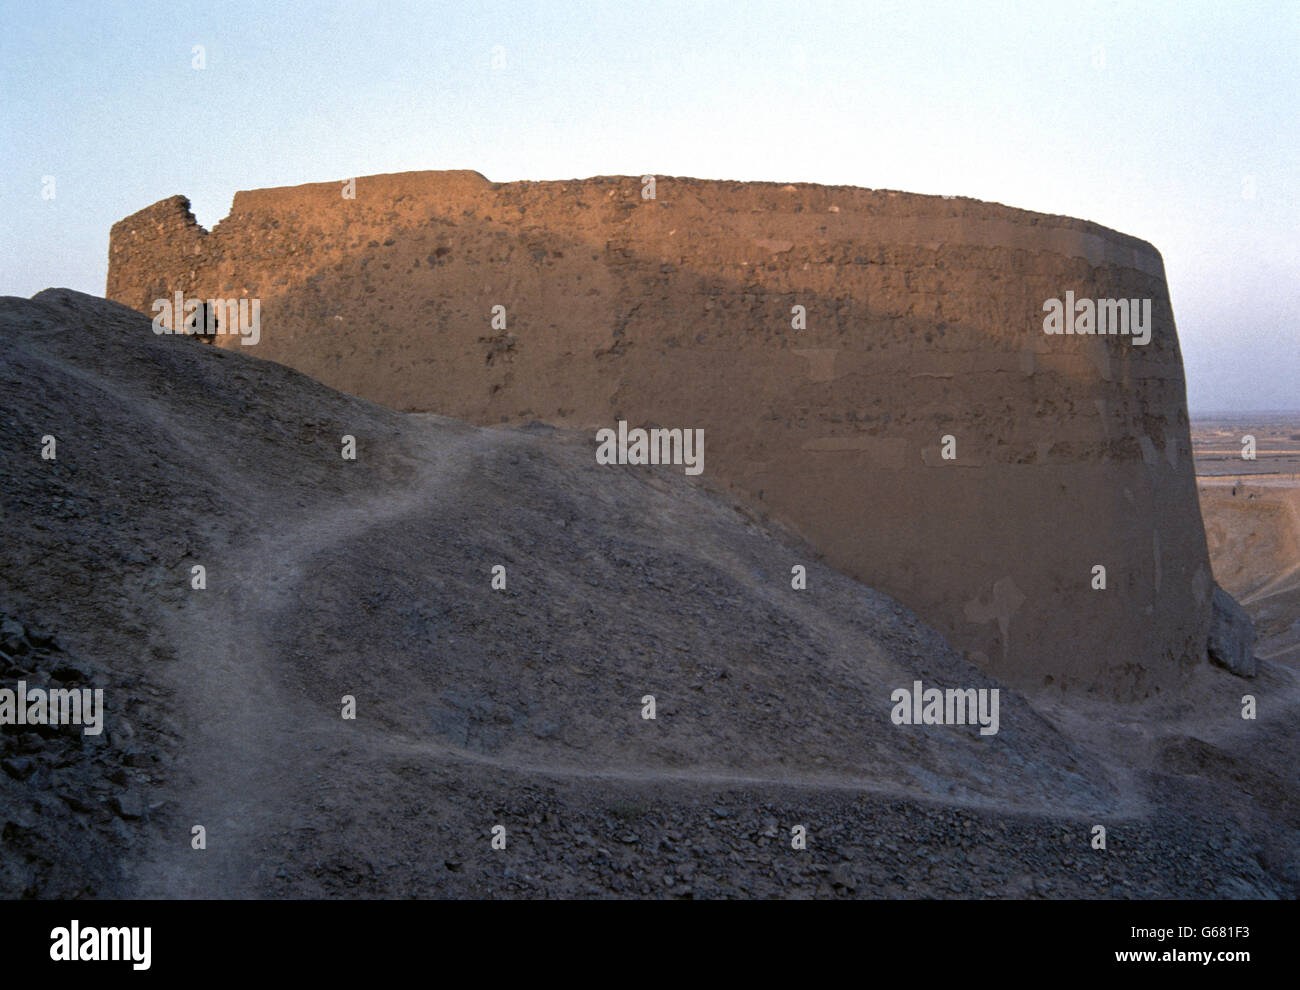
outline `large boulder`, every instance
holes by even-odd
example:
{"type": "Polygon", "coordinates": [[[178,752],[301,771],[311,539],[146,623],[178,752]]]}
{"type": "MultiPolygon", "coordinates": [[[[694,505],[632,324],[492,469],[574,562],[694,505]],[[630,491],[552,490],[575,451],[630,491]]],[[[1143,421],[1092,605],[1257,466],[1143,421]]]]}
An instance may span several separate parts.
{"type": "Polygon", "coordinates": [[[1207,647],[1208,653],[1212,661],[1240,676],[1253,677],[1257,671],[1254,653],[1255,633],[1252,620],[1246,610],[1224,590],[1216,585],[1212,597],[1212,615],[1207,647]]]}

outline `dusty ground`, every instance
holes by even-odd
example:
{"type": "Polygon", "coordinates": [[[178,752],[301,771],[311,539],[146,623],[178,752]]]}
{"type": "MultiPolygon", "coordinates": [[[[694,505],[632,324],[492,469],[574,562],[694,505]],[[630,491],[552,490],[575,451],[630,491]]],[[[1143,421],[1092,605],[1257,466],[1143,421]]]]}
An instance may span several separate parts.
{"type": "Polygon", "coordinates": [[[1249,683],[1206,664],[1176,693],[1142,705],[1109,705],[1071,693],[1025,698],[1003,688],[1000,733],[983,738],[971,727],[898,727],[889,722],[890,692],[917,679],[936,686],[995,686],[899,604],[820,565],[805,546],[675,472],[596,466],[590,437],[544,428],[480,429],[437,417],[398,414],[331,390],[279,365],[151,333],[148,320],[120,306],[60,289],[27,300],[0,298],[1,608],[8,619],[0,684],[65,677],[107,689],[109,714],[102,745],[0,729],[0,891],[7,896],[812,896],[1295,897],[1300,891],[1300,780],[1296,768],[1300,687],[1290,657],[1267,662],[1249,683]],[[790,567],[808,566],[808,591],[790,589],[790,567]],[[1241,720],[1240,697],[1257,695],[1261,717],[1241,720]],[[358,460],[339,457],[341,435],[357,437],[358,460]],[[40,459],[41,437],[58,437],[57,461],[40,459]],[[807,826],[808,849],[791,849],[792,826],[807,826]],[[189,587],[193,564],[207,568],[207,590],[189,587]],[[339,718],[343,695],[356,697],[357,720],[339,718]],[[656,696],[657,719],[640,718],[642,695],[656,696]],[[1090,848],[1090,829],[1107,827],[1107,850],[1090,848]],[[506,566],[507,589],[490,588],[494,564],[506,566]],[[190,848],[193,825],[206,827],[207,849],[190,848]],[[490,848],[493,826],[506,827],[506,849],[490,848]]]}
{"type": "Polygon", "coordinates": [[[1300,659],[1300,472],[1300,415],[1268,414],[1193,421],[1199,495],[1216,580],[1244,605],[1256,622],[1258,655],[1296,664],[1300,659]],[[1248,435],[1256,439],[1255,459],[1243,460],[1241,439],[1248,435]]]}

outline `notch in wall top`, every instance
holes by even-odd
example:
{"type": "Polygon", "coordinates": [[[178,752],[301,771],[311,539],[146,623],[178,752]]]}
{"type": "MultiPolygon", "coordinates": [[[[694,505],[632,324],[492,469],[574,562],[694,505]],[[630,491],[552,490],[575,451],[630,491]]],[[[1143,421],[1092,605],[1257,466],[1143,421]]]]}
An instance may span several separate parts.
{"type": "Polygon", "coordinates": [[[113,238],[121,234],[155,225],[161,225],[172,230],[191,231],[204,236],[209,232],[198,223],[192,211],[191,203],[187,196],[178,194],[166,198],[140,210],[114,223],[110,230],[110,245],[113,238]]]}

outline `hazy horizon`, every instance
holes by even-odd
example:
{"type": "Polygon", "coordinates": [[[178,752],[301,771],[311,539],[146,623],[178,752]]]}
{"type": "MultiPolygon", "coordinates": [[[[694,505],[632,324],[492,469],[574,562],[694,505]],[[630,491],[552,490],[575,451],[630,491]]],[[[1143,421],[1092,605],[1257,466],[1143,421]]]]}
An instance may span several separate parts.
{"type": "Polygon", "coordinates": [[[1300,299],[1299,209],[1300,6],[1290,4],[1141,6],[1123,1],[1038,7],[1003,2],[971,10],[955,4],[750,4],[741,9],[705,2],[618,7],[596,4],[305,4],[286,11],[242,3],[211,11],[193,4],[142,3],[125,12],[77,3],[30,8],[5,2],[1,165],[7,178],[0,196],[0,293],[25,296],[55,285],[103,295],[110,224],[169,195],[187,195],[199,222],[209,229],[228,213],[235,191],[392,172],[465,168],[500,182],[650,174],[747,181],[806,182],[962,196],[1095,222],[1149,241],[1164,258],[1194,416],[1300,410],[1295,312],[1300,299]]]}

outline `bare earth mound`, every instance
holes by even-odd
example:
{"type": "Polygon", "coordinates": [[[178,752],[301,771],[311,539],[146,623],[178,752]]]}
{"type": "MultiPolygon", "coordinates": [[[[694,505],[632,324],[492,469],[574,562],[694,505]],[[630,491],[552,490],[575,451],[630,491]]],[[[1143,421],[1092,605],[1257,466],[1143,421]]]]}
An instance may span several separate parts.
{"type": "Polygon", "coordinates": [[[1202,484],[1200,497],[1216,580],[1250,612],[1258,632],[1257,655],[1285,661],[1294,666],[1300,662],[1300,487],[1289,487],[1280,483],[1261,485],[1245,477],[1234,483],[1202,484]]]}
{"type": "Polygon", "coordinates": [[[149,321],[125,307],[63,289],[0,302],[0,442],[5,540],[0,545],[3,682],[88,684],[106,689],[106,730],[99,740],[11,725],[0,731],[0,881],[7,896],[46,896],[563,896],[1295,896],[1300,886],[1300,785],[1286,755],[1300,743],[1294,674],[1267,661],[1249,690],[1266,700],[1256,722],[1238,716],[1244,681],[1202,664],[1179,694],[1138,706],[1082,698],[1034,702],[990,679],[899,603],[815,562],[809,547],[688,482],[679,470],[596,466],[591,437],[543,427],[479,428],[436,416],[396,413],[327,388],[283,366],[151,332],[149,321]],[[890,693],[919,681],[934,687],[1000,688],[1000,727],[893,725],[890,693]],[[791,588],[793,565],[808,566],[808,590],[791,588]],[[1108,828],[1107,850],[1090,847],[1093,825],[1108,828]],[[791,828],[807,827],[808,849],[791,849],[791,828]],[[191,849],[192,826],[206,828],[207,849],[191,849]],[[356,438],[357,460],[339,456],[344,435],[356,438]],[[506,827],[507,849],[490,848],[495,825],[506,827]],[[340,718],[344,695],[355,699],[357,719],[340,718]],[[206,589],[190,586],[193,566],[205,567],[206,589]],[[656,719],[641,718],[645,695],[656,698],[656,719]],[[46,436],[57,439],[57,458],[41,458],[46,436]],[[505,567],[506,588],[492,588],[493,566],[505,567]]]}

